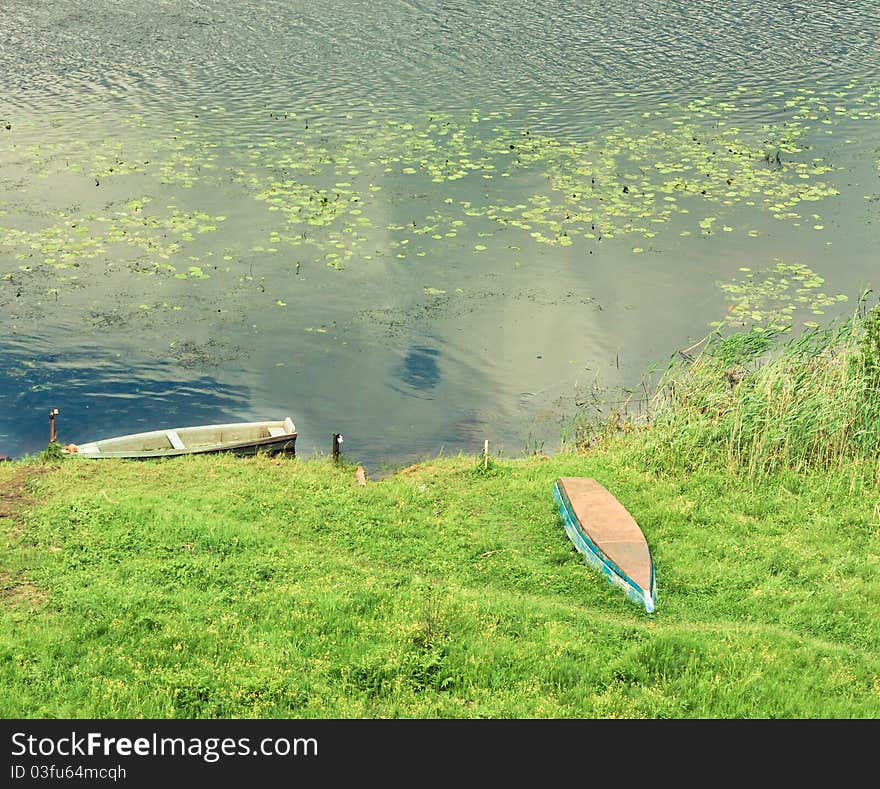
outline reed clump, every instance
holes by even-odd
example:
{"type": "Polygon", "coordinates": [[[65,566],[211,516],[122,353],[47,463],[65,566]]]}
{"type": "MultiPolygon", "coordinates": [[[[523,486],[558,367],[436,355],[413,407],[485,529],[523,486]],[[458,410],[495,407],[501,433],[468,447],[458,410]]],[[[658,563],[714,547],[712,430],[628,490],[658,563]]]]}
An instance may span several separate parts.
{"type": "Polygon", "coordinates": [[[699,353],[676,354],[636,417],[613,416],[618,434],[622,420],[628,429],[643,429],[642,451],[663,464],[693,467],[724,462],[732,471],[761,476],[783,470],[801,471],[831,469],[853,466],[868,471],[880,484],[880,304],[867,310],[863,296],[855,315],[820,327],[808,328],[794,338],[783,326],[755,327],[726,336],[716,332],[703,340],[699,353]]]}

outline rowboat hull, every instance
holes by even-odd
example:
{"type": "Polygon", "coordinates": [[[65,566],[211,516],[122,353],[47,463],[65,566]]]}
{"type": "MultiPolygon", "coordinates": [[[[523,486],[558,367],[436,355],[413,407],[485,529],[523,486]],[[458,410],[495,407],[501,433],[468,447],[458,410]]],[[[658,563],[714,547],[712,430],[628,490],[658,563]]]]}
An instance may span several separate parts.
{"type": "Polygon", "coordinates": [[[296,430],[290,417],[283,420],[196,426],[145,432],[100,440],[77,445],[69,445],[68,456],[86,459],[121,458],[141,459],[164,458],[195,454],[230,453],[237,455],[253,455],[259,453],[275,454],[280,453],[295,454],[296,430]]]}
{"type": "Polygon", "coordinates": [[[553,491],[566,532],[573,544],[589,563],[600,571],[612,585],[622,589],[630,600],[643,606],[648,613],[654,612],[656,604],[656,577],[652,554],[643,533],[633,518],[610,492],[593,479],[585,477],[562,477],[555,483],[553,491]]]}

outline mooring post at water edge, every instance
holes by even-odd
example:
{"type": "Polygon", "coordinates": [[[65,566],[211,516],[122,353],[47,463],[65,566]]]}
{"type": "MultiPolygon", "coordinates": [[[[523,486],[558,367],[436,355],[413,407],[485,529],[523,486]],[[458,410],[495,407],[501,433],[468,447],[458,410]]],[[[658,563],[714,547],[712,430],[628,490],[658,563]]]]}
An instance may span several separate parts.
{"type": "Polygon", "coordinates": [[[50,420],[50,443],[54,443],[56,440],[56,417],[59,413],[59,409],[53,408],[50,412],[49,418],[50,420]]]}
{"type": "Polygon", "coordinates": [[[333,433],[332,452],[332,457],[334,462],[338,462],[340,453],[339,445],[344,441],[342,435],[338,433],[333,433]]]}

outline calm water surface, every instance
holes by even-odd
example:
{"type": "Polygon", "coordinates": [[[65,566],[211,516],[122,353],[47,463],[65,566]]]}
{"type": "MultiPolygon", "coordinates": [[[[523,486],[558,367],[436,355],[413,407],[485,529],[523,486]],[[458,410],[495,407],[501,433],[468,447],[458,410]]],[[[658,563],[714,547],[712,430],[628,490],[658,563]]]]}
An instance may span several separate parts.
{"type": "Polygon", "coordinates": [[[558,447],[580,403],[620,398],[618,391],[637,386],[646,369],[721,326],[786,315],[794,327],[852,311],[861,291],[878,285],[880,192],[880,2],[555,2],[174,2],[0,1],[0,454],[36,453],[47,444],[49,408],[58,407],[60,439],[77,442],[160,427],[291,416],[298,426],[300,453],[329,452],[332,432],[343,432],[347,454],[374,471],[442,453],[480,452],[485,438],[506,455],[558,447]]]}

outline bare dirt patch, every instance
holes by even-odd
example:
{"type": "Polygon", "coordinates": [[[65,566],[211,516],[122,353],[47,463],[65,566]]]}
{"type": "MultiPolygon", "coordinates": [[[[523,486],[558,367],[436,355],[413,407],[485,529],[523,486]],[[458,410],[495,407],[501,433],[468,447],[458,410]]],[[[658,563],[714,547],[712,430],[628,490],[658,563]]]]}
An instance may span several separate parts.
{"type": "MultiPolygon", "coordinates": [[[[0,489],[0,519],[9,519],[12,523],[12,535],[20,533],[23,527],[16,520],[24,510],[36,503],[36,499],[28,487],[28,482],[48,471],[48,467],[24,467],[15,473],[0,489]]],[[[37,587],[21,573],[0,569],[0,603],[9,606],[21,606],[38,607],[46,600],[46,592],[37,587]]]]}
{"type": "Polygon", "coordinates": [[[14,575],[4,570],[0,570],[0,603],[12,606],[26,606],[35,608],[41,606],[47,596],[46,592],[38,588],[28,579],[20,574],[14,575]]]}
{"type": "Polygon", "coordinates": [[[36,503],[36,499],[28,488],[28,481],[49,471],[48,467],[28,466],[17,471],[0,489],[0,519],[7,518],[15,522],[22,511],[36,503]]]}
{"type": "Polygon", "coordinates": [[[402,468],[395,472],[398,476],[410,476],[418,474],[433,475],[443,472],[444,468],[438,465],[430,463],[417,463],[406,467],[402,468]]]}

